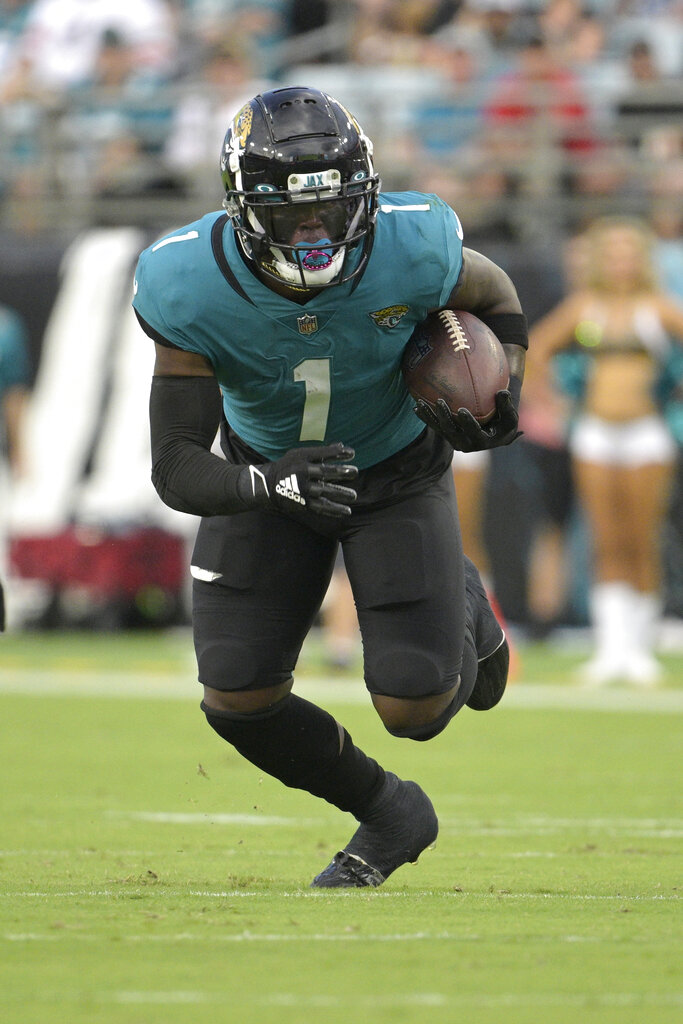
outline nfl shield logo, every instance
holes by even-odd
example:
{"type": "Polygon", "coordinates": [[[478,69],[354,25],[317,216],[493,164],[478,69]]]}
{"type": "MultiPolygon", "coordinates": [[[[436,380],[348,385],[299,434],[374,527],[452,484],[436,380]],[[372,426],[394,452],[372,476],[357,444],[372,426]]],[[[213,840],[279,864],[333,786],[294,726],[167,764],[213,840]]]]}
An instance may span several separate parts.
{"type": "Polygon", "coordinates": [[[316,315],[306,314],[297,318],[298,330],[303,335],[309,335],[316,332],[318,329],[318,321],[316,315]]]}

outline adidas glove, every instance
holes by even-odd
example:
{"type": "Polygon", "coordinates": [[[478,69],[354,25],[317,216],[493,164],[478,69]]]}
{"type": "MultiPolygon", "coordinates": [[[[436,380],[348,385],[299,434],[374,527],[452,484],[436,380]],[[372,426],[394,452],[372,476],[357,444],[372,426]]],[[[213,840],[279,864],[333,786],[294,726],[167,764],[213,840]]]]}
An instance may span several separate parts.
{"type": "Polygon", "coordinates": [[[260,465],[250,465],[243,468],[238,481],[238,494],[248,507],[271,507],[290,512],[298,507],[305,507],[313,512],[327,516],[342,517],[352,514],[350,506],[357,498],[356,491],[342,483],[352,480],[358,475],[358,468],[348,463],[354,456],[354,451],[340,442],[328,446],[293,449],[277,461],[260,465]]]}
{"type": "Polygon", "coordinates": [[[433,410],[424,400],[418,400],[414,410],[417,416],[430,427],[445,437],[455,450],[464,452],[481,451],[510,444],[521,434],[518,430],[518,414],[509,390],[503,390],[496,393],[496,414],[484,425],[480,425],[468,409],[462,408],[453,415],[444,400],[439,398],[433,410]]]}

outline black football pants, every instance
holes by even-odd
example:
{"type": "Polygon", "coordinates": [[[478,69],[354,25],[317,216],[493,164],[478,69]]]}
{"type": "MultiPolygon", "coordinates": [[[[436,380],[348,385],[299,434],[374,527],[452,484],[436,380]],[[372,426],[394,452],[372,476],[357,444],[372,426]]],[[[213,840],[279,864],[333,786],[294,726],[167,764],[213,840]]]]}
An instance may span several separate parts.
{"type": "MultiPolygon", "coordinates": [[[[465,624],[465,596],[461,539],[451,469],[439,480],[427,486],[423,492],[383,507],[356,510],[345,520],[318,519],[320,526],[271,512],[255,512],[202,519],[193,556],[193,625],[200,683],[218,690],[258,689],[282,684],[293,675],[302,644],[316,617],[329,584],[339,542],[355,599],[363,642],[365,682],[371,693],[407,699],[447,692],[456,684],[461,669],[465,624]]],[[[462,680],[458,703],[467,699],[475,680],[462,680]]]]}

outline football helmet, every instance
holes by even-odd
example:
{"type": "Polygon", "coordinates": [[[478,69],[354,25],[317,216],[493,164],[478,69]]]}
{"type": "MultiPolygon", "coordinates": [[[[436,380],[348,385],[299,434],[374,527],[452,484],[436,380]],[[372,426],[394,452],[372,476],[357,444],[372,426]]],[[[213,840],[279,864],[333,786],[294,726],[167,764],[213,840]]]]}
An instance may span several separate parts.
{"type": "Polygon", "coordinates": [[[223,203],[245,255],[267,277],[294,288],[311,289],[344,283],[363,272],[372,244],[380,182],[372,164],[372,144],[355,119],[340,103],[328,95],[312,88],[286,87],[259,94],[239,110],[226,133],[221,156],[221,175],[226,195],[223,203]]]}

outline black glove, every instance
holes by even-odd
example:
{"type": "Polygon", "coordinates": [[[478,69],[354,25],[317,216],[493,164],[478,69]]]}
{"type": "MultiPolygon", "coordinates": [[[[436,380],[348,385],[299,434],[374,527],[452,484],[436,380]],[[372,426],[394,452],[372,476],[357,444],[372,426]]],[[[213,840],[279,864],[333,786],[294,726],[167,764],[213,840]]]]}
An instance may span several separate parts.
{"type": "Polygon", "coordinates": [[[439,399],[433,410],[423,399],[418,399],[414,411],[419,418],[438,433],[442,434],[456,450],[464,452],[481,451],[512,443],[521,433],[518,429],[518,414],[509,390],[503,390],[496,393],[496,414],[484,425],[480,425],[468,409],[460,408],[454,416],[443,399],[439,399]]]}
{"type": "Polygon", "coordinates": [[[293,449],[275,462],[245,466],[238,481],[238,493],[246,505],[253,507],[272,507],[285,511],[292,511],[298,507],[305,507],[315,513],[336,517],[351,515],[350,505],[356,500],[357,494],[352,488],[342,485],[341,481],[349,481],[358,476],[358,467],[348,464],[354,456],[354,450],[340,442],[328,446],[293,449]]]}

